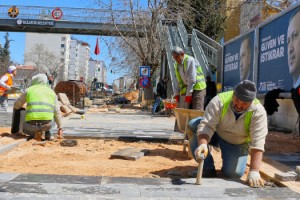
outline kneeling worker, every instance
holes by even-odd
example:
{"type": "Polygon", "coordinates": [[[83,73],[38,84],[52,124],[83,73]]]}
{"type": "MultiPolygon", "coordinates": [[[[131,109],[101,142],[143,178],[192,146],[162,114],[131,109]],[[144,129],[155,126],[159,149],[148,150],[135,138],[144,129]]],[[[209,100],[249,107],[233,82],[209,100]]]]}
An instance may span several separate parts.
{"type": "Polygon", "coordinates": [[[56,124],[58,129],[58,134],[57,132],[58,137],[62,138],[63,134],[61,123],[61,116],[60,109],[57,97],[53,90],[47,86],[48,80],[46,74],[38,74],[32,77],[32,83],[30,87],[17,99],[14,105],[14,109],[19,109],[26,103],[27,103],[26,107],[26,111],[25,120],[23,127],[23,132],[33,137],[37,137],[38,134],[45,132],[45,140],[50,140],[51,136],[50,131],[53,119],[55,119],[56,124]]]}
{"type": "Polygon", "coordinates": [[[216,174],[213,157],[208,150],[208,145],[220,147],[223,164],[221,170],[224,176],[231,178],[239,177],[243,176],[246,168],[248,153],[251,155],[250,168],[247,181],[251,187],[259,187],[264,185],[259,172],[262,160],[264,149],[265,139],[268,132],[267,119],[266,111],[259,101],[256,97],[256,87],[254,83],[248,80],[244,80],[234,87],[234,91],[223,92],[214,97],[210,102],[207,107],[203,118],[197,118],[189,122],[191,129],[197,130],[197,135],[193,135],[193,138],[190,142],[192,152],[195,152],[195,159],[200,159],[200,153],[208,153],[204,161],[203,176],[215,176],[216,174]]]}

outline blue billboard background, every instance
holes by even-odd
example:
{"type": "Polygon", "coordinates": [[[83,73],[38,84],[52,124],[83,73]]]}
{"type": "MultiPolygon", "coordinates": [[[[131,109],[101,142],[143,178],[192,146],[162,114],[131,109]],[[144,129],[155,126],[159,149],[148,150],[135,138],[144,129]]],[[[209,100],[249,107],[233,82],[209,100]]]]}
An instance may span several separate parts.
{"type": "Polygon", "coordinates": [[[292,77],[289,72],[289,69],[287,55],[287,32],[290,16],[296,11],[291,9],[291,11],[281,16],[274,20],[270,23],[263,26],[259,28],[259,42],[258,47],[259,51],[258,60],[258,77],[257,81],[258,89],[258,93],[265,93],[271,90],[279,88],[285,90],[283,91],[289,92],[293,86],[293,82],[292,77]]]}
{"type": "Polygon", "coordinates": [[[223,91],[227,91],[233,89],[235,85],[241,81],[240,74],[240,70],[241,58],[240,51],[242,42],[247,38],[249,39],[250,47],[251,58],[250,63],[249,75],[247,79],[253,81],[253,69],[254,47],[254,31],[252,31],[233,41],[229,43],[224,46],[223,61],[223,91]]]}

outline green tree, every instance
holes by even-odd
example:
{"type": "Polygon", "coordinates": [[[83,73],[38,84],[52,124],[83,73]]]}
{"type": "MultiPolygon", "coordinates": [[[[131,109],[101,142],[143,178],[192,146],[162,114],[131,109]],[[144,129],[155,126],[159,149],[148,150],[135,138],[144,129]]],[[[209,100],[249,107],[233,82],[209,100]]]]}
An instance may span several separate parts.
{"type": "Polygon", "coordinates": [[[0,73],[1,75],[5,73],[6,72],[8,67],[10,63],[10,50],[9,52],[10,45],[10,41],[13,41],[9,39],[9,33],[6,33],[4,36],[5,42],[3,48],[1,44],[0,45],[0,73]]]}
{"type": "Polygon", "coordinates": [[[224,24],[226,18],[225,14],[226,6],[226,0],[182,0],[179,4],[170,0],[168,3],[168,8],[178,15],[183,20],[187,27],[188,32],[191,32],[193,28],[198,30],[215,40],[222,37],[225,29],[224,24]],[[191,7],[189,11],[188,17],[185,17],[181,10],[178,10],[178,7],[182,7],[187,2],[191,2],[191,7]]]}

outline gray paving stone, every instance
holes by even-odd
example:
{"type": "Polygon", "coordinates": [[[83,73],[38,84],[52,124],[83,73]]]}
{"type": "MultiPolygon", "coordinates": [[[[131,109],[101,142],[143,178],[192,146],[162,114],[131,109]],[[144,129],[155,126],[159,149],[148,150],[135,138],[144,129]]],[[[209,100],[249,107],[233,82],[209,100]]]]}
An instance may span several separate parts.
{"type": "Polygon", "coordinates": [[[14,179],[20,175],[19,173],[0,173],[0,182],[6,182],[14,179]]]}
{"type": "Polygon", "coordinates": [[[275,176],[275,179],[282,181],[294,181],[296,180],[298,175],[297,174],[296,172],[292,171],[288,172],[283,172],[275,173],[274,178],[275,176]]]}
{"type": "Polygon", "coordinates": [[[60,183],[79,184],[100,184],[102,179],[102,177],[100,176],[85,176],[65,175],[56,175],[38,174],[22,174],[13,179],[14,182],[34,182],[53,183],[60,183]]]}
{"type": "Polygon", "coordinates": [[[133,148],[123,148],[125,149],[121,149],[116,152],[115,151],[112,155],[111,153],[111,158],[131,160],[135,160],[139,159],[145,155],[149,154],[150,152],[150,150],[149,149],[133,148]]]}

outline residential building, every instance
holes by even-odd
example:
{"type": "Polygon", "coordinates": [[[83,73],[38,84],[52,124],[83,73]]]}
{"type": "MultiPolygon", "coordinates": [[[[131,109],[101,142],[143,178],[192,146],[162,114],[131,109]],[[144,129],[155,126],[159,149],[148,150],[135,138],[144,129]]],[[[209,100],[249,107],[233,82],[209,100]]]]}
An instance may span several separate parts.
{"type": "Polygon", "coordinates": [[[114,80],[113,83],[113,89],[114,93],[119,92],[123,93],[124,92],[129,92],[133,90],[135,90],[135,80],[134,78],[127,75],[124,76],[114,80]]]}
{"type": "Polygon", "coordinates": [[[84,42],[80,42],[79,44],[78,42],[78,49],[79,55],[78,53],[79,59],[78,64],[79,62],[78,70],[79,80],[83,80],[85,83],[88,78],[88,67],[90,55],[90,47],[88,43],[84,42]]]}
{"type": "Polygon", "coordinates": [[[113,93],[120,93],[120,87],[119,89],[120,83],[120,79],[115,79],[113,82],[113,93]]]}
{"type": "Polygon", "coordinates": [[[87,82],[89,78],[89,67],[90,51],[90,47],[88,43],[86,42],[81,41],[74,38],[71,38],[70,45],[70,56],[69,54],[70,60],[69,64],[68,79],[71,80],[81,80],[85,82],[87,82]]]}
{"type": "Polygon", "coordinates": [[[39,72],[47,73],[49,69],[53,71],[53,68],[58,68],[57,73],[58,75],[55,82],[61,81],[63,80],[67,80],[68,76],[68,72],[70,47],[70,34],[55,34],[33,33],[25,33],[25,41],[24,66],[36,66],[39,72]],[[38,45],[42,46],[44,50],[54,55],[57,59],[53,61],[54,65],[59,65],[57,66],[45,66],[45,64],[39,63],[35,57],[32,53],[36,50],[38,45]],[[41,64],[43,66],[37,66],[41,64]]]}
{"type": "Polygon", "coordinates": [[[71,39],[70,44],[70,56],[69,58],[70,60],[68,68],[68,80],[79,80],[78,70],[79,66],[78,46],[77,44],[78,42],[77,40],[71,39]]]}
{"type": "Polygon", "coordinates": [[[89,73],[88,81],[86,82],[90,83],[95,78],[97,78],[97,82],[100,82],[106,84],[107,82],[107,71],[106,66],[104,62],[104,61],[99,60],[95,60],[92,58],[90,58],[89,60],[89,64],[88,75],[89,73]]]}

